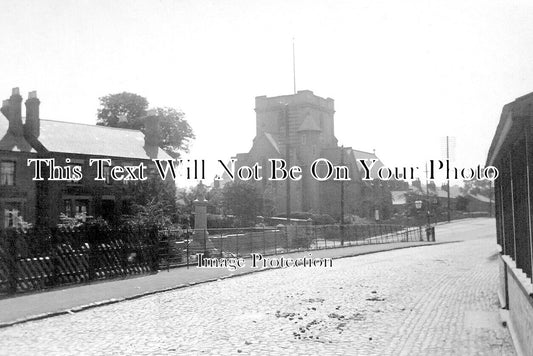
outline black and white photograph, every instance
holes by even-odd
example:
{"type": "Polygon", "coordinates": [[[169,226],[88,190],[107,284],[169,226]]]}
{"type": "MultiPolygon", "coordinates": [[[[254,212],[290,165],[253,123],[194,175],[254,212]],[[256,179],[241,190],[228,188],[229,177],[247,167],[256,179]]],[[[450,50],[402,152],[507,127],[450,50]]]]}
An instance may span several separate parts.
{"type": "Polygon", "coordinates": [[[533,356],[533,3],[528,1],[480,0],[351,0],[115,0],[1,0],[0,10],[0,355],[356,355],[367,356],[486,355],[533,356]]]}

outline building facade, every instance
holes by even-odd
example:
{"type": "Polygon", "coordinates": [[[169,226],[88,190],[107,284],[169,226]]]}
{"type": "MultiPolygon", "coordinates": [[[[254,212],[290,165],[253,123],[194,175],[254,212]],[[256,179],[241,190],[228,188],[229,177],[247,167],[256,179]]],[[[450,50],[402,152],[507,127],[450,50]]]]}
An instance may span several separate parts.
{"type": "Polygon", "coordinates": [[[3,101],[0,116],[0,215],[0,229],[28,223],[44,226],[53,226],[58,223],[61,214],[72,217],[77,215],[101,217],[111,222],[115,221],[120,215],[129,213],[135,182],[131,180],[113,180],[110,176],[111,166],[139,166],[142,162],[146,167],[145,175],[154,174],[152,158],[171,159],[165,152],[158,147],[160,134],[157,119],[153,117],[147,117],[144,133],[140,131],[41,119],[39,114],[40,102],[35,91],[30,93],[25,103],[26,109],[26,118],[22,116],[22,98],[18,88],[14,88],[9,99],[3,101]],[[50,180],[51,175],[63,175],[77,165],[83,175],[82,179],[60,180],[50,180]],[[50,165],[42,164],[43,181],[36,179],[36,164],[29,161],[38,158],[53,159],[56,168],[52,169],[50,165]],[[103,180],[95,180],[97,173],[96,163],[90,164],[90,159],[111,159],[110,166],[106,161],[103,168],[103,180]]]}

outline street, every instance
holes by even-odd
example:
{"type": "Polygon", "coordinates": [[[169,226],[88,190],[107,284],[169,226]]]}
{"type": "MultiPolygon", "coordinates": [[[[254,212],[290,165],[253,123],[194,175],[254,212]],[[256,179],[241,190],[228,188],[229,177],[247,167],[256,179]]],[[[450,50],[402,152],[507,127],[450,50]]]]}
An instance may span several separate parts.
{"type": "Polygon", "coordinates": [[[334,260],[332,268],[292,268],[272,270],[157,294],[139,299],[31,322],[0,329],[0,355],[127,355],[261,354],[386,355],[515,355],[508,330],[501,325],[498,312],[495,224],[493,219],[473,219],[436,226],[436,241],[461,241],[442,245],[405,249],[334,260]]]}

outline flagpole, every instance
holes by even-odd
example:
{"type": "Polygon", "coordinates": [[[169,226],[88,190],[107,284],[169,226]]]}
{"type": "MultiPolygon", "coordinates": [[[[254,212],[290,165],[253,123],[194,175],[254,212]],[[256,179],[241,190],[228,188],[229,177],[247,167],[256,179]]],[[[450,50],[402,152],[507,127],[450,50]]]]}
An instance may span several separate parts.
{"type": "Polygon", "coordinates": [[[296,87],[296,77],[295,60],[295,45],[294,36],[293,39],[293,43],[292,41],[293,49],[293,86],[294,94],[298,93],[297,92],[296,87]]]}

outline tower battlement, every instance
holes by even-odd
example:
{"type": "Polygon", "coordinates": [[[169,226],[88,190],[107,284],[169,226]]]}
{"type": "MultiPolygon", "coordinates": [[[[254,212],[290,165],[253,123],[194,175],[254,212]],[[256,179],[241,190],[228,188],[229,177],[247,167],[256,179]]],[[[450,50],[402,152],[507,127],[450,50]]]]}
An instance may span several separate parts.
{"type": "Polygon", "coordinates": [[[331,98],[323,98],[314,94],[311,90],[301,90],[294,94],[270,97],[264,96],[257,96],[255,99],[255,108],[256,112],[261,111],[268,111],[278,109],[282,104],[297,105],[297,106],[304,105],[312,106],[330,112],[334,112],[334,100],[331,98]]]}

